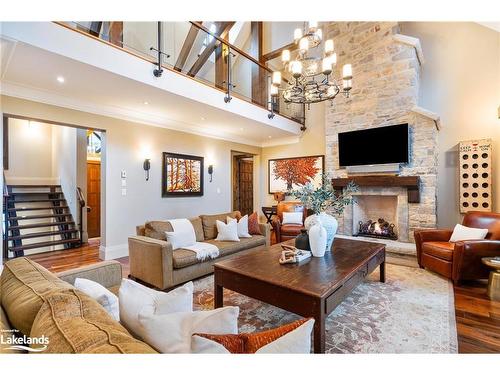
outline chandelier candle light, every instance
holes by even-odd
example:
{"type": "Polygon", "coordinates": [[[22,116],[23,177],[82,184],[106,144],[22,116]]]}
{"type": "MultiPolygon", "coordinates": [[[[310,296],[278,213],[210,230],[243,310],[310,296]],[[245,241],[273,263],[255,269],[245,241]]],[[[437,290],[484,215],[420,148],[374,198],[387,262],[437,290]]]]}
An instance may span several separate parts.
{"type": "Polygon", "coordinates": [[[310,52],[321,44],[323,38],[322,31],[318,26],[318,22],[314,21],[309,21],[307,27],[294,29],[294,40],[298,47],[298,53],[295,59],[291,61],[291,54],[290,50],[283,50],[281,58],[285,71],[290,72],[293,78],[284,89],[280,88],[282,77],[281,72],[274,72],[272,76],[271,97],[277,97],[280,89],[285,103],[307,104],[308,105],[328,100],[332,101],[341,91],[347,98],[352,87],[352,78],[353,76],[351,64],[344,64],[342,71],[342,86],[341,88],[332,74],[337,62],[337,56],[334,50],[334,43],[332,39],[325,40],[323,57],[318,57],[310,56],[310,52]]]}

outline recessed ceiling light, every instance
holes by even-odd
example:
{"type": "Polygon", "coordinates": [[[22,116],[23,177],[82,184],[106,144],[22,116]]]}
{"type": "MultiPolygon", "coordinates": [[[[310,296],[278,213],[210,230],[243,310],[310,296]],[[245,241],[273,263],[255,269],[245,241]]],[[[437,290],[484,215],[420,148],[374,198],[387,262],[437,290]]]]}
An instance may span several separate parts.
{"type": "Polygon", "coordinates": [[[273,137],[270,135],[267,137],[270,139],[273,137]]]}
{"type": "Polygon", "coordinates": [[[65,82],[65,78],[63,76],[59,76],[58,75],[57,80],[59,83],[63,83],[65,82]]]}
{"type": "Polygon", "coordinates": [[[240,130],[241,131],[243,131],[245,129],[241,127],[240,130]]]}
{"type": "Polygon", "coordinates": [[[148,105],[149,103],[146,101],[144,101],[144,105],[148,105]]]}
{"type": "Polygon", "coordinates": [[[200,117],[200,118],[203,122],[205,119],[205,117],[200,117]]]}

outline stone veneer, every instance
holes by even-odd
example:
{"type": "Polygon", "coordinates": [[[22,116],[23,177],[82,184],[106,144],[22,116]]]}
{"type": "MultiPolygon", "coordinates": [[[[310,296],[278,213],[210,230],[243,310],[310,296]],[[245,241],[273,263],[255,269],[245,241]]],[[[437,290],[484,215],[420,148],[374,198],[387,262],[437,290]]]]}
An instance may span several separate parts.
{"type": "MultiPolygon", "coordinates": [[[[417,106],[419,85],[421,55],[416,47],[400,41],[398,22],[341,22],[330,24],[325,27],[326,37],[334,39],[338,59],[336,75],[340,77],[342,65],[351,62],[353,70],[353,88],[349,99],[340,95],[335,99],[332,106],[326,106],[325,116],[326,148],[326,171],[333,177],[348,177],[345,169],[339,168],[338,155],[338,133],[343,132],[406,123],[410,124],[410,140],[411,150],[410,163],[402,167],[400,175],[419,175],[421,179],[420,203],[407,203],[408,216],[407,233],[400,239],[413,241],[413,231],[417,228],[434,228],[436,224],[437,152],[437,123],[431,118],[413,110],[417,106]]],[[[348,235],[352,234],[352,209],[347,209],[339,220],[339,233],[348,235]]],[[[401,196],[400,188],[379,187],[378,193],[384,195],[392,194],[401,196]]],[[[375,189],[362,188],[360,193],[373,194],[375,189]]]]}

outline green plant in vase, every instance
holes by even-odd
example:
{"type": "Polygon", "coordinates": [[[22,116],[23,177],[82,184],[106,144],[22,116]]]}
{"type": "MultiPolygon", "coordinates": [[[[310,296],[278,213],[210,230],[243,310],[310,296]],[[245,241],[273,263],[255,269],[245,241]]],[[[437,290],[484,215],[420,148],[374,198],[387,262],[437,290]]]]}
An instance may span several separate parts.
{"type": "Polygon", "coordinates": [[[358,190],[358,186],[354,182],[350,182],[341,192],[335,191],[327,174],[323,174],[321,183],[317,188],[311,183],[304,184],[304,186],[291,192],[291,194],[301,201],[305,207],[312,210],[314,214],[306,218],[305,226],[309,233],[309,237],[311,246],[311,250],[314,256],[323,256],[326,250],[331,248],[333,240],[338,228],[338,223],[336,218],[330,214],[341,215],[347,206],[355,202],[354,197],[351,195],[358,190]]]}

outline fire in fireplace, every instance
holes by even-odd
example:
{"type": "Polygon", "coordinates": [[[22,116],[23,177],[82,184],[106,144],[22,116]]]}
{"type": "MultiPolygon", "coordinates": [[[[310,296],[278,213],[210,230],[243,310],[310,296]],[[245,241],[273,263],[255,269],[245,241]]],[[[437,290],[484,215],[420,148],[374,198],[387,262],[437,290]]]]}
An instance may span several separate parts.
{"type": "Polygon", "coordinates": [[[376,221],[369,220],[365,222],[359,220],[359,226],[357,236],[362,236],[388,239],[397,240],[398,236],[394,229],[395,225],[389,222],[382,218],[380,218],[376,221]]]}

